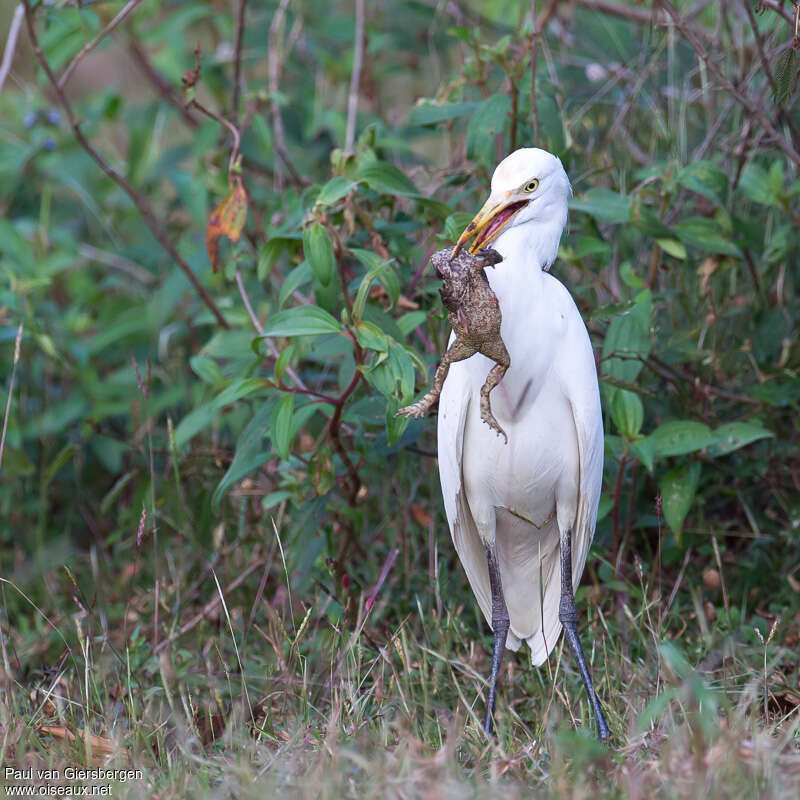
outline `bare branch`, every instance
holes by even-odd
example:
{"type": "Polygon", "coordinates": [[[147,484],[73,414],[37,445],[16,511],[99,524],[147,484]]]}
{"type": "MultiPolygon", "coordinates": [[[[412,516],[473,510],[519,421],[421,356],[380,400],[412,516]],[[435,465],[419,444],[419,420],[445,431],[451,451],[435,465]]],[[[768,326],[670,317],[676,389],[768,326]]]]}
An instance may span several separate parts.
{"type": "Polygon", "coordinates": [[[0,89],[1,91],[7,77],[10,72],[13,60],[17,42],[25,11],[24,6],[21,4],[16,7],[12,18],[0,68],[0,89]]]}
{"type": "Polygon", "coordinates": [[[239,154],[240,144],[241,139],[239,130],[233,123],[202,105],[195,98],[189,102],[189,108],[193,107],[210,118],[220,123],[230,131],[234,140],[234,144],[229,161],[229,178],[239,154]]]}
{"type": "Polygon", "coordinates": [[[685,37],[721,88],[736,99],[748,113],[756,118],[763,128],[770,136],[775,145],[781,149],[796,165],[800,166],[800,154],[794,148],[790,142],[778,132],[759,104],[755,102],[737,87],[732,84],[721,71],[714,60],[710,57],[693,26],[684,20],[669,0],[656,0],[669,15],[676,29],[685,37]]]}
{"type": "Polygon", "coordinates": [[[355,0],[355,25],[353,63],[349,90],[347,119],[345,143],[345,153],[352,153],[355,141],[356,120],[359,90],[364,48],[364,28],[365,6],[364,0],[355,0]]]}
{"type": "MultiPolygon", "coordinates": [[[[270,25],[268,36],[268,81],[273,128],[275,150],[291,174],[293,181],[299,185],[303,183],[300,177],[294,169],[289,156],[278,95],[281,69],[281,48],[280,41],[284,30],[286,10],[291,0],[281,0],[270,25]]],[[[283,189],[284,179],[282,173],[276,169],[275,174],[275,188],[279,191],[283,189]]]]}
{"type": "Polygon", "coordinates": [[[236,22],[235,44],[234,57],[234,79],[232,96],[231,115],[234,120],[238,120],[242,82],[242,55],[243,35],[247,0],[239,0],[238,10],[236,22]]]}
{"type": "Polygon", "coordinates": [[[156,239],[184,273],[203,301],[223,328],[229,330],[230,326],[213,299],[200,282],[189,265],[182,257],[158,223],[155,211],[141,195],[117,172],[109,165],[84,136],[71,105],[60,86],[41,48],[35,28],[34,12],[29,0],[23,0],[27,27],[30,39],[39,62],[45,72],[58,100],[65,112],[78,143],[103,171],[110,178],[129,196],[139,212],[145,224],[156,239]]]}
{"type": "Polygon", "coordinates": [[[538,38],[540,28],[537,24],[535,6],[535,0],[531,0],[531,22],[532,26],[531,43],[530,99],[533,129],[533,142],[535,146],[539,146],[539,133],[538,114],[536,96],[536,62],[538,38]]]}
{"type": "Polygon", "coordinates": [[[134,38],[128,44],[128,51],[144,75],[165,101],[179,110],[183,122],[192,129],[197,127],[199,123],[186,107],[182,99],[176,93],[173,87],[167,79],[153,67],[144,50],[134,38]]]}
{"type": "Polygon", "coordinates": [[[95,38],[86,44],[72,60],[62,74],[58,81],[58,88],[63,89],[77,66],[99,42],[115,29],[135,8],[142,0],[130,0],[115,17],[107,24],[103,30],[99,32],[95,38]]]}

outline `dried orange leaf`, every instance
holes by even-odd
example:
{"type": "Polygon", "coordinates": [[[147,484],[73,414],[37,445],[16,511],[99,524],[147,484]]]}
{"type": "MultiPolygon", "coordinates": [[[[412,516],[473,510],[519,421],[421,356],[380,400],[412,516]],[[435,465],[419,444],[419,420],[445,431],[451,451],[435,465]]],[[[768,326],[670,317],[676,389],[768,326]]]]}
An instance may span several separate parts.
{"type": "Polygon", "coordinates": [[[80,731],[78,736],[65,726],[48,726],[42,725],[37,728],[39,733],[46,734],[58,739],[62,739],[70,742],[79,739],[91,748],[93,760],[100,761],[114,753],[114,744],[112,740],[105,738],[84,731],[80,731]]]}
{"type": "Polygon", "coordinates": [[[206,234],[207,251],[215,273],[219,268],[219,241],[222,236],[226,236],[234,242],[238,241],[244,226],[247,214],[247,196],[240,176],[235,176],[233,187],[225,199],[220,202],[211,215],[208,222],[206,234]]]}

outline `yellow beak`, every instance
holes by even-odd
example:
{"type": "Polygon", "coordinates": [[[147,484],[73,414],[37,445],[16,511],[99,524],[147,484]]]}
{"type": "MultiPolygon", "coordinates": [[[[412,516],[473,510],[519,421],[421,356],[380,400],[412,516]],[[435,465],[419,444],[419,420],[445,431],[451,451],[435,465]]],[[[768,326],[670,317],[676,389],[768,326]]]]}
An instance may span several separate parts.
{"type": "Polygon", "coordinates": [[[473,253],[486,247],[497,238],[516,213],[529,203],[527,199],[517,199],[509,201],[509,192],[504,201],[498,201],[496,196],[491,196],[473,219],[461,234],[453,250],[452,257],[456,256],[471,237],[476,237],[467,252],[473,253]]]}

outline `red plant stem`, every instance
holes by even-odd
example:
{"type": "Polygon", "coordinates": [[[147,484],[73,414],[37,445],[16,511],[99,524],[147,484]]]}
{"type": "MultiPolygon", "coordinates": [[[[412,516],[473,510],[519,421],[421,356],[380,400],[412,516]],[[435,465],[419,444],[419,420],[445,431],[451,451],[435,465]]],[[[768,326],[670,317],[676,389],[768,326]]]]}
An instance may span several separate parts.
{"type": "Polygon", "coordinates": [[[350,483],[350,490],[348,494],[348,500],[351,505],[355,504],[361,484],[356,468],[346,451],[341,441],[340,434],[341,418],[345,402],[355,390],[363,375],[357,369],[350,383],[336,401],[334,411],[330,419],[328,430],[334,448],[346,467],[350,483]]]}

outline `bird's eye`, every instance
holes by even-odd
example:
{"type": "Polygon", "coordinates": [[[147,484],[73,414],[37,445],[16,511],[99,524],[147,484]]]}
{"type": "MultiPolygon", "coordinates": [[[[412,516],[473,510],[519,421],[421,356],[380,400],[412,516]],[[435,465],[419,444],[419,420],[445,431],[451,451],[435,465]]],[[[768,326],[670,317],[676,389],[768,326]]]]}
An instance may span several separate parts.
{"type": "Polygon", "coordinates": [[[535,191],[538,187],[539,183],[539,179],[533,179],[527,183],[523,187],[523,191],[527,193],[531,193],[535,191]]]}

